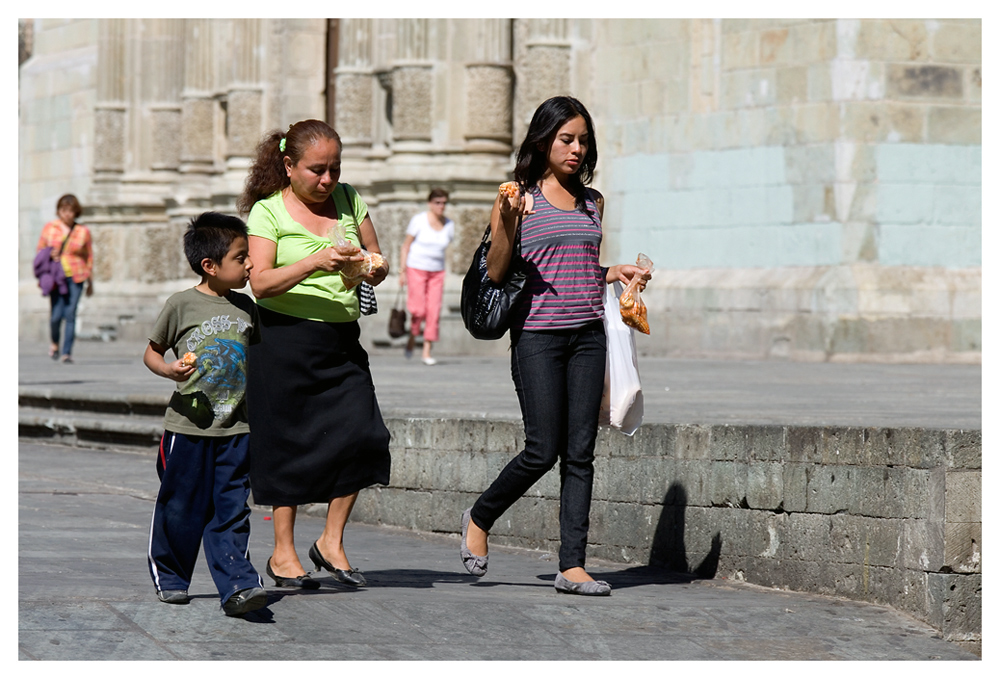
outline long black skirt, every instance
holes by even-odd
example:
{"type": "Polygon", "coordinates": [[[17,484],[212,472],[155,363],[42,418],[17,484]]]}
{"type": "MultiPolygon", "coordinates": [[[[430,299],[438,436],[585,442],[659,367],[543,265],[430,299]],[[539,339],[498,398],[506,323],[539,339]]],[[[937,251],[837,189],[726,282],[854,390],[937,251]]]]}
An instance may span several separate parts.
{"type": "Polygon", "coordinates": [[[302,319],[260,308],[261,342],[250,346],[247,397],[250,426],[250,482],[255,504],[286,506],[327,502],[375,484],[388,484],[390,471],[389,434],[378,407],[367,354],[359,342],[360,328],[358,322],[330,323],[302,319]]]}

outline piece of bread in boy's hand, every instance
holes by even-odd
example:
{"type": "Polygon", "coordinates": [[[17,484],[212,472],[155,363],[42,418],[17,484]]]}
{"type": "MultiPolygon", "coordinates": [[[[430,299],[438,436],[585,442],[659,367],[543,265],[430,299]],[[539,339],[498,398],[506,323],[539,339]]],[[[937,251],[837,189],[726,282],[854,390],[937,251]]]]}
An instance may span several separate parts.
{"type": "Polygon", "coordinates": [[[182,364],[186,366],[194,366],[197,360],[197,356],[192,352],[186,352],[182,358],[182,364]]]}

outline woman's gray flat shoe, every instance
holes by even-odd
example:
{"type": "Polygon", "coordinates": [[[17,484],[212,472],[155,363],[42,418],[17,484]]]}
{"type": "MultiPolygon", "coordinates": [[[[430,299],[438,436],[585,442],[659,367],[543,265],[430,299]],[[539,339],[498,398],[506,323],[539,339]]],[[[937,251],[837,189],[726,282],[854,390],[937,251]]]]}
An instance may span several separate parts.
{"type": "Polygon", "coordinates": [[[462,560],[464,566],[469,573],[477,577],[481,577],[486,574],[488,565],[488,555],[484,556],[473,555],[467,547],[467,537],[468,527],[471,517],[471,507],[462,514],[461,533],[462,537],[460,553],[462,560]]]}
{"type": "Polygon", "coordinates": [[[557,592],[569,594],[575,594],[587,596],[609,596],[611,593],[611,587],[607,582],[598,580],[582,582],[573,582],[564,577],[561,573],[557,573],[554,584],[557,592]]]}

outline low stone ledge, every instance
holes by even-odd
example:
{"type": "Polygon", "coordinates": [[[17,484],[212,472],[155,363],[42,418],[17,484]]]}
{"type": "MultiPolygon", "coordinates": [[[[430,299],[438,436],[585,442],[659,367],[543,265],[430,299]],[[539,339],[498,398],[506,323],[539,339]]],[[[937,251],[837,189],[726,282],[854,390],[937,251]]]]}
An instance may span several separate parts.
{"type": "MultiPolygon", "coordinates": [[[[833,595],[894,606],[936,627],[946,637],[976,651],[981,641],[981,431],[935,429],[652,424],[642,426],[633,438],[602,427],[597,443],[589,551],[592,556],[627,564],[656,564],[701,577],[722,576],[785,589],[833,595]]],[[[390,485],[360,493],[354,519],[426,531],[457,533],[461,511],[470,506],[524,443],[520,422],[477,419],[389,418],[385,419],[392,435],[393,470],[390,485]]],[[[490,532],[498,544],[558,551],[559,473],[553,469],[518,502],[490,532]]]]}

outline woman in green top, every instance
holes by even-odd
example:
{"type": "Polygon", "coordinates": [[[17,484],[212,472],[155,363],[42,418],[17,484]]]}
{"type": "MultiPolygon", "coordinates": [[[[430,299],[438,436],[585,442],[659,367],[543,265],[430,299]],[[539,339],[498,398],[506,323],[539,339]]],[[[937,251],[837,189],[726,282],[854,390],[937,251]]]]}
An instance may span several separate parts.
{"type": "MultiPolygon", "coordinates": [[[[251,349],[249,366],[250,474],[254,503],[273,505],[274,549],[265,570],[278,586],[313,588],[320,586],[304,569],[294,546],[294,525],[298,504],[328,503],[325,529],[308,552],[318,571],[327,568],[339,582],[357,587],[366,584],[363,575],[350,565],[343,544],[344,528],[361,488],[389,482],[389,434],[379,411],[366,352],[360,344],[358,289],[346,287],[339,272],[347,264],[364,260],[361,249],[380,254],[378,239],[365,203],[351,186],[340,183],[341,141],[334,129],[320,120],[305,120],[292,125],[286,133],[271,131],[261,142],[237,207],[247,217],[250,256],[255,265],[249,282],[260,307],[261,341],[251,349]],[[338,244],[334,229],[346,236],[349,245],[338,244]]],[[[389,272],[385,263],[364,278],[377,286],[389,272]]]]}

